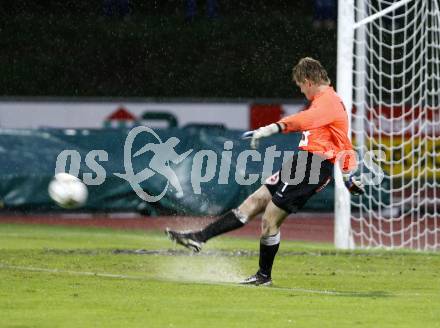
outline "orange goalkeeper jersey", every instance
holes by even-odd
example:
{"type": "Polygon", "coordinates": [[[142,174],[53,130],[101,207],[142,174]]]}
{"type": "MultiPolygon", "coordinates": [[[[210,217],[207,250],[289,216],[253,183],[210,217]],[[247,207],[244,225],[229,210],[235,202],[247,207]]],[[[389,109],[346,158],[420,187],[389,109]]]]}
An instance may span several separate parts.
{"type": "Polygon", "coordinates": [[[284,123],[285,127],[284,132],[293,132],[302,131],[303,135],[298,147],[300,149],[323,156],[335,164],[337,156],[343,152],[348,153],[352,152],[350,156],[344,156],[342,162],[344,163],[341,168],[344,171],[351,171],[356,165],[356,160],[354,156],[352,144],[348,137],[348,117],[342,101],[331,86],[314,96],[309,107],[305,110],[299,113],[281,119],[278,123],[284,123]]]}

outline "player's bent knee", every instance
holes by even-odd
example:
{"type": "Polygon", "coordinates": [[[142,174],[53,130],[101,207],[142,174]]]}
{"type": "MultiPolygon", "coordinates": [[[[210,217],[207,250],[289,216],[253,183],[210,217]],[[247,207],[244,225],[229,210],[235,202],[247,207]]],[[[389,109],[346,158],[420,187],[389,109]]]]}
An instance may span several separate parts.
{"type": "Polygon", "coordinates": [[[270,200],[271,199],[257,193],[253,193],[255,194],[250,195],[238,208],[241,212],[246,214],[251,218],[256,215],[262,212],[270,200]]]}
{"type": "Polygon", "coordinates": [[[264,214],[262,220],[262,236],[268,236],[272,235],[277,234],[282,223],[289,213],[282,209],[277,206],[271,201],[267,206],[264,214]]]}
{"type": "Polygon", "coordinates": [[[280,229],[279,230],[279,226],[275,221],[275,220],[266,219],[263,217],[262,221],[261,232],[261,236],[263,237],[267,236],[271,236],[279,233],[280,229]]]}

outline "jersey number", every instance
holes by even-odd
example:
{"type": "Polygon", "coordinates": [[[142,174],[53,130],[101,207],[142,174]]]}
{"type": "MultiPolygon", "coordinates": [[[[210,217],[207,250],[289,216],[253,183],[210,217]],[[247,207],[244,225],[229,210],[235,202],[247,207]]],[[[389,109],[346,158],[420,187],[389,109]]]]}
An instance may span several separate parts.
{"type": "Polygon", "coordinates": [[[299,144],[299,147],[307,146],[308,144],[308,137],[311,133],[308,131],[304,131],[302,135],[302,138],[299,144]]]}

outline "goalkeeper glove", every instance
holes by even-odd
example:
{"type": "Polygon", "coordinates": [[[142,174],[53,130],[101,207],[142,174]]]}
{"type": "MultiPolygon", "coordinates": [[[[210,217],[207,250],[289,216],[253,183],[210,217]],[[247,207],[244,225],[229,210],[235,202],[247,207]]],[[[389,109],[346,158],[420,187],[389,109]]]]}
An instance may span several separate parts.
{"type": "Polygon", "coordinates": [[[251,139],[250,144],[250,145],[252,149],[256,149],[258,147],[260,138],[267,137],[273,134],[281,132],[281,128],[279,124],[275,123],[262,127],[258,128],[260,129],[245,132],[242,136],[242,139],[251,139]]]}
{"type": "Polygon", "coordinates": [[[344,184],[351,194],[356,195],[361,195],[365,193],[364,187],[361,181],[360,180],[356,180],[354,176],[350,174],[344,174],[343,176],[344,184]]]}

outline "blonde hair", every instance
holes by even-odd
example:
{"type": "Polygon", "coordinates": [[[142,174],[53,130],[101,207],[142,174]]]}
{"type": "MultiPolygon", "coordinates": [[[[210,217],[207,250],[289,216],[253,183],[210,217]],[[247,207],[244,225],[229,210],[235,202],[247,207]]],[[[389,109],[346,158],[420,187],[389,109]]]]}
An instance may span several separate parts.
{"type": "Polygon", "coordinates": [[[316,60],[310,57],[307,57],[300,59],[297,65],[293,68],[292,75],[292,80],[297,83],[304,83],[306,79],[314,84],[322,84],[329,85],[331,82],[326,71],[318,60],[316,60]]]}

